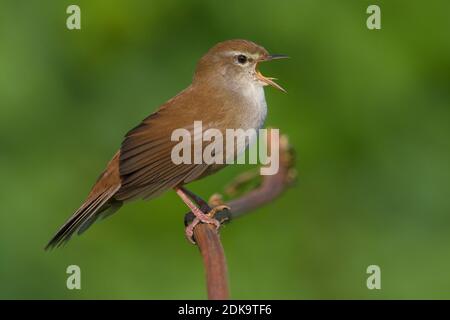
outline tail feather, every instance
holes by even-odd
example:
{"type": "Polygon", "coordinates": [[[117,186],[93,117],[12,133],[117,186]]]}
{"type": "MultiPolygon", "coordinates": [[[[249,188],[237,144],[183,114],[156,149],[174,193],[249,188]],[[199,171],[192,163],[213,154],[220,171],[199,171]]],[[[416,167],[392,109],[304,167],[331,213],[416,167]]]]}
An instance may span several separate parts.
{"type": "Polygon", "coordinates": [[[97,180],[86,200],[83,204],[66,222],[58,231],[50,241],[45,248],[46,250],[51,248],[58,247],[67,242],[75,232],[82,233],[97,220],[100,216],[109,215],[118,209],[122,202],[114,199],[114,196],[121,186],[121,180],[119,170],[120,151],[118,151],[108,164],[106,168],[97,180]]]}
{"type": "Polygon", "coordinates": [[[97,213],[82,223],[78,229],[77,234],[80,235],[86,231],[89,227],[99,219],[103,219],[111,215],[117,211],[122,205],[122,202],[117,201],[113,201],[113,202],[105,204],[97,213]]]}
{"type": "Polygon", "coordinates": [[[66,243],[77,230],[81,233],[87,229],[102,213],[102,212],[111,207],[111,199],[120,187],[120,185],[112,187],[93,197],[89,197],[87,201],[79,208],[59,230],[49,242],[45,248],[46,250],[51,248],[58,247],[66,243]]]}

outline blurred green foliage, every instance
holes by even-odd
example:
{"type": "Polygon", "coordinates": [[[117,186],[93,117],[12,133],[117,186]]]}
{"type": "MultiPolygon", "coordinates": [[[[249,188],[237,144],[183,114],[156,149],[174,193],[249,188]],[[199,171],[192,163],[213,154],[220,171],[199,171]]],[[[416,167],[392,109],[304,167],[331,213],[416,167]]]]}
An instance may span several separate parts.
{"type": "MultiPolygon", "coordinates": [[[[122,1],[10,1],[0,3],[0,298],[141,298],[206,298],[203,269],[198,251],[184,239],[182,222],[186,208],[172,191],[150,202],[137,201],[124,207],[116,215],[92,227],[84,236],[73,238],[67,247],[45,253],[42,248],[56,230],[80,204],[99,173],[117,149],[125,132],[190,83],[196,61],[217,41],[243,37],[265,46],[270,52],[289,54],[293,59],[262,65],[263,73],[277,77],[289,93],[283,94],[270,88],[265,91],[269,107],[268,124],[288,134],[298,156],[299,182],[278,200],[224,228],[221,233],[229,265],[232,296],[236,298],[450,298],[450,147],[450,76],[450,1],[368,1],[364,0],[244,1],[122,1]],[[65,26],[67,5],[75,3],[81,6],[82,31],[68,31],[65,26]],[[77,263],[82,269],[82,291],[66,290],[66,266],[77,263]],[[382,267],[382,289],[371,291],[366,288],[366,268],[373,263],[382,267]],[[371,31],[366,28],[368,4],[379,4],[382,12],[382,30],[371,31]]],[[[233,166],[190,187],[206,198],[214,191],[220,192],[228,181],[246,167],[233,166]]]]}

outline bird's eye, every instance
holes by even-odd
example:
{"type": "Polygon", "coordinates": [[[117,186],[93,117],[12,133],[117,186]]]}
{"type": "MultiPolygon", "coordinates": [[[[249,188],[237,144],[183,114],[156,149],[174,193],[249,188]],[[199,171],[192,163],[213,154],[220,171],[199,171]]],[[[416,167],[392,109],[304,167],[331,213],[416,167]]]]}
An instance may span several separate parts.
{"type": "Polygon", "coordinates": [[[238,63],[243,64],[245,64],[247,61],[247,57],[244,55],[241,54],[237,56],[237,59],[238,63]]]}

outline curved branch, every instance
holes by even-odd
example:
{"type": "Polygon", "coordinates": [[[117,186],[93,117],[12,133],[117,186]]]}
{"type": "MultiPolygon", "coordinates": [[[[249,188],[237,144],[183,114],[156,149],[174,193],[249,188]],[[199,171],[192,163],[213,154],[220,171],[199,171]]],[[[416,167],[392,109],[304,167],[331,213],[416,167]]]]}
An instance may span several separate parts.
{"type": "Polygon", "coordinates": [[[217,230],[213,225],[200,223],[194,229],[194,237],[202,255],[206,273],[206,281],[207,285],[208,299],[213,300],[225,300],[229,298],[228,275],[224,251],[217,230]]]}
{"type": "MultiPolygon", "coordinates": [[[[295,178],[293,150],[290,148],[287,136],[283,135],[280,138],[280,164],[278,172],[274,175],[268,176],[262,176],[261,184],[255,189],[227,203],[231,210],[226,209],[216,213],[214,217],[222,223],[227,223],[234,219],[242,216],[250,211],[259,207],[273,200],[281,194],[291,183],[295,178]]],[[[229,295],[228,280],[226,262],[223,248],[220,240],[218,231],[213,225],[200,223],[194,229],[194,237],[202,255],[206,273],[208,296],[209,299],[228,299],[229,295]]],[[[220,196],[214,195],[210,200],[210,205],[222,204],[220,196]]],[[[193,221],[196,217],[190,212],[185,215],[185,226],[193,221]]],[[[200,208],[205,212],[211,211],[209,205],[204,203],[200,208]]],[[[243,180],[249,181],[254,175],[247,175],[243,180]]],[[[240,180],[237,186],[243,182],[240,180]]],[[[270,141],[268,141],[269,146],[270,148],[270,141]]]]}

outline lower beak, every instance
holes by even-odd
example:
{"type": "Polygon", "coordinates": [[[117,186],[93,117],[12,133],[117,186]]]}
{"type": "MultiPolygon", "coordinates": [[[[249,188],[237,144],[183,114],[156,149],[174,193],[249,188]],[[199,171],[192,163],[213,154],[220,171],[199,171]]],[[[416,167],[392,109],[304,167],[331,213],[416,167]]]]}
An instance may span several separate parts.
{"type": "MultiPolygon", "coordinates": [[[[287,93],[287,91],[279,85],[272,80],[277,80],[276,78],[264,77],[257,69],[256,74],[257,78],[261,81],[281,91],[285,93],[287,93]]],[[[279,55],[270,55],[268,56],[262,60],[260,61],[269,61],[279,59],[290,58],[288,57],[289,56],[277,54],[279,55]]]]}
{"type": "Polygon", "coordinates": [[[287,91],[275,82],[272,80],[278,80],[275,78],[271,78],[263,76],[258,70],[256,74],[256,75],[259,80],[285,93],[287,93],[287,91]]]}

